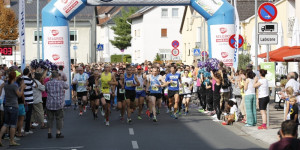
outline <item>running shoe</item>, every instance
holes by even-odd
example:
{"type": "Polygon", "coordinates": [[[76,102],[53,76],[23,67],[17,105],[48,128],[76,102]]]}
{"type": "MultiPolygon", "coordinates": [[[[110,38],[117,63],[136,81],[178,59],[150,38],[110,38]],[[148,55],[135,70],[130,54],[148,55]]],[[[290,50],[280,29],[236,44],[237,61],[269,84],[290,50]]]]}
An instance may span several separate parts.
{"type": "Polygon", "coordinates": [[[212,116],[210,117],[214,118],[217,118],[217,115],[215,114],[212,116]]]}
{"type": "Polygon", "coordinates": [[[147,114],[149,118],[150,116],[150,111],[148,109],[146,112],[146,116],[147,114]]]}
{"type": "Polygon", "coordinates": [[[142,120],[142,117],[140,116],[136,117],[139,119],[137,120],[142,120]]]}
{"type": "Polygon", "coordinates": [[[157,122],[157,119],[155,115],[153,118],[153,122],[157,122]]]}
{"type": "Polygon", "coordinates": [[[174,112],[174,107],[173,108],[172,106],[171,111],[174,112]]]}
{"type": "Polygon", "coordinates": [[[83,114],[84,113],[80,111],[79,116],[82,116],[83,114]]]}
{"type": "Polygon", "coordinates": [[[100,111],[102,116],[106,115],[105,114],[105,111],[104,113],[103,109],[102,107],[100,111]]]}
{"type": "Polygon", "coordinates": [[[210,111],[204,111],[205,115],[206,114],[210,113],[210,111]]]}
{"type": "Polygon", "coordinates": [[[157,111],[157,115],[160,114],[160,110],[158,108],[157,111]]]}
{"type": "Polygon", "coordinates": [[[86,106],[83,106],[83,112],[86,112],[86,106]]]}
{"type": "Polygon", "coordinates": [[[174,119],[178,119],[177,114],[175,112],[173,116],[174,116],[174,119]]]}
{"type": "Polygon", "coordinates": [[[258,127],[259,130],[266,129],[267,129],[267,127],[262,125],[258,127]]]}
{"type": "Polygon", "coordinates": [[[132,122],[131,118],[127,118],[127,123],[132,123],[132,122]]]}
{"type": "Polygon", "coordinates": [[[32,123],[33,128],[34,127],[36,127],[40,124],[35,123],[32,123]]]}
{"type": "Polygon", "coordinates": [[[47,121],[48,120],[44,119],[44,123],[47,123],[47,121]]]}
{"type": "Polygon", "coordinates": [[[213,120],[213,121],[218,122],[222,121],[217,118],[216,118],[214,119],[213,120]]]}
{"type": "Polygon", "coordinates": [[[226,122],[222,122],[222,125],[227,125],[227,123],[226,122]]]}
{"type": "Polygon", "coordinates": [[[166,113],[170,113],[170,109],[169,111],[168,107],[166,113]]]}
{"type": "Polygon", "coordinates": [[[109,126],[110,125],[108,120],[107,122],[106,120],[106,126],[109,126]]]}
{"type": "Polygon", "coordinates": [[[253,125],[246,124],[243,126],[248,127],[252,127],[253,125]]]}
{"type": "Polygon", "coordinates": [[[205,112],[204,109],[199,109],[198,112],[203,113],[205,112]]]}

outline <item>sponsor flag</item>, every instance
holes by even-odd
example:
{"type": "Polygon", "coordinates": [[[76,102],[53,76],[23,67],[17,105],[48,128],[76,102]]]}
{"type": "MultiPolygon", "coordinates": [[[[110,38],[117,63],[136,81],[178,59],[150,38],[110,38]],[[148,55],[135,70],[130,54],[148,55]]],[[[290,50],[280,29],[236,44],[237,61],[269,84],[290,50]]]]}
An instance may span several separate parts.
{"type": "Polygon", "coordinates": [[[19,20],[19,45],[21,53],[21,68],[23,71],[26,65],[25,52],[25,0],[20,0],[19,3],[19,18],[18,16],[19,20]]]}
{"type": "Polygon", "coordinates": [[[237,9],[237,0],[234,0],[235,17],[235,42],[236,40],[235,44],[234,55],[233,66],[236,71],[238,67],[239,51],[238,53],[239,47],[239,37],[240,33],[239,35],[240,32],[239,27],[240,27],[239,23],[240,23],[239,17],[237,9]]]}

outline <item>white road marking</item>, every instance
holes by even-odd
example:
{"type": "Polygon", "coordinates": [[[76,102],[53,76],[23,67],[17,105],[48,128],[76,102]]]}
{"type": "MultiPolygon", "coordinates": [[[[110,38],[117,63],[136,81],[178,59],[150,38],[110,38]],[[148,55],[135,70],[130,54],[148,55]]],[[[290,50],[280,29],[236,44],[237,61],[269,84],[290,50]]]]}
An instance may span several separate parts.
{"type": "Polygon", "coordinates": [[[138,141],[132,141],[133,150],[134,149],[139,149],[137,142],[138,141]]]}
{"type": "Polygon", "coordinates": [[[130,135],[134,135],[134,132],[133,128],[129,128],[129,133],[130,135]]]}

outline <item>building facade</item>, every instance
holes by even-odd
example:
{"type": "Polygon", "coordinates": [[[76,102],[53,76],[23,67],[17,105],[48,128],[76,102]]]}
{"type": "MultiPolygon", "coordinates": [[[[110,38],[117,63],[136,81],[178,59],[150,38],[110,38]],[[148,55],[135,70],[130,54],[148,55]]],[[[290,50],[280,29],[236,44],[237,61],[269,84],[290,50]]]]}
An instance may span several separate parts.
{"type": "Polygon", "coordinates": [[[162,61],[173,60],[181,60],[182,56],[183,46],[182,37],[179,31],[181,21],[183,16],[184,6],[180,6],[168,7],[161,6],[159,7],[144,7],[131,16],[130,19],[132,19],[131,34],[133,38],[131,42],[132,46],[128,48],[132,55],[132,61],[135,63],[141,63],[146,60],[153,61],[158,53],[162,61]],[[174,48],[172,46],[172,41],[177,40],[179,43],[179,47],[177,47],[178,50],[174,50],[174,52],[179,50],[179,54],[177,53],[174,54],[179,56],[173,56],[171,53],[174,48]]]}

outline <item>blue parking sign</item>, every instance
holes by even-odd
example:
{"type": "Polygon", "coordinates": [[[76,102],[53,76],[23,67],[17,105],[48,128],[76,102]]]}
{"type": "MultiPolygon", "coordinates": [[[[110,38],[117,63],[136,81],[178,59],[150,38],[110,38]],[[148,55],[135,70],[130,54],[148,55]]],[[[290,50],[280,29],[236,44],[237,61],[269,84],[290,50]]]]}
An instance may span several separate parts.
{"type": "Polygon", "coordinates": [[[104,49],[104,45],[99,43],[97,46],[97,51],[103,51],[104,49]]]}
{"type": "Polygon", "coordinates": [[[194,53],[193,51],[194,55],[195,56],[200,56],[201,52],[200,54],[200,49],[194,49],[194,53]]]}

